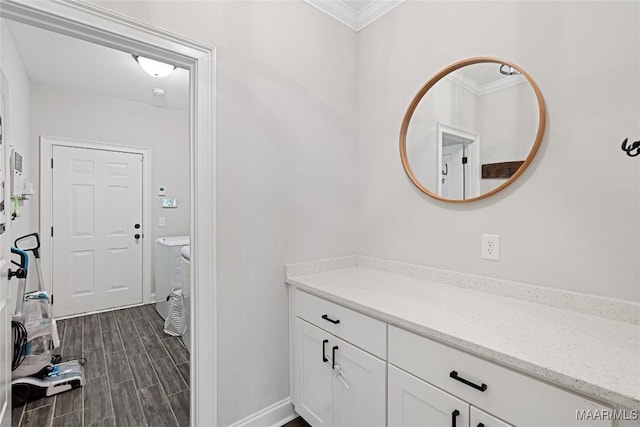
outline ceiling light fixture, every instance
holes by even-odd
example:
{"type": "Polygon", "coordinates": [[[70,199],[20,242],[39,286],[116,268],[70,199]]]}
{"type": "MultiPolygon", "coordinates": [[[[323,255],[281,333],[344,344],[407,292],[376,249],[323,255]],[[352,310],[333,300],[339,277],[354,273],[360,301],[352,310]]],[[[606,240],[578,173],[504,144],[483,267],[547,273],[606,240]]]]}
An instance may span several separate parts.
{"type": "Polygon", "coordinates": [[[160,78],[165,77],[172,73],[176,68],[175,66],[158,61],[136,55],[132,55],[135,60],[145,72],[152,76],[160,78]]]}

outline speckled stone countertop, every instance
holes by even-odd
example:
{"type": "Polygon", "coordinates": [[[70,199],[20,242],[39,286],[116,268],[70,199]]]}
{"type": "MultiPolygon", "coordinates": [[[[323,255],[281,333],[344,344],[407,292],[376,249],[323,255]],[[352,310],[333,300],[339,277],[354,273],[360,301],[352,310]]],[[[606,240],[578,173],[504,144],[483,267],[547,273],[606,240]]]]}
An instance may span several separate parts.
{"type": "Polygon", "coordinates": [[[386,322],[544,380],[601,400],[640,410],[640,326],[631,322],[620,321],[513,298],[356,265],[343,259],[330,269],[309,267],[287,269],[287,283],[302,290],[350,308],[386,322]]]}

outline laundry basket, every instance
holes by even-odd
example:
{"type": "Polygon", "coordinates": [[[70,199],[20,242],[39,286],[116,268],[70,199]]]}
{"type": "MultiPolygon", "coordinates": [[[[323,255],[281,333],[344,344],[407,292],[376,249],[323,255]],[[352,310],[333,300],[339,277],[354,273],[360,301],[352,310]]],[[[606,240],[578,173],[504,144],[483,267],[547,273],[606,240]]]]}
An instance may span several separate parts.
{"type": "Polygon", "coordinates": [[[164,332],[169,335],[176,336],[182,336],[186,330],[186,326],[184,314],[184,298],[182,294],[182,290],[179,286],[172,289],[171,293],[167,299],[169,306],[168,313],[164,325],[164,332]]]}

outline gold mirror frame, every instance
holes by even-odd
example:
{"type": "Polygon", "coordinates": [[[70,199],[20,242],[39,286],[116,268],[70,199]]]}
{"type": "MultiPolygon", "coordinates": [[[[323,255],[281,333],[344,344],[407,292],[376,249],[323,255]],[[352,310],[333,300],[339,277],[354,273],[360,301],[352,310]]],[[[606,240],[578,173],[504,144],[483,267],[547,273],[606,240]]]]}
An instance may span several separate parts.
{"type": "Polygon", "coordinates": [[[437,73],[426,82],[415,96],[406,111],[402,123],[400,133],[400,154],[403,167],[410,180],[423,193],[437,200],[454,203],[464,203],[483,199],[499,192],[511,184],[524,172],[535,156],[541,143],[544,133],[546,121],[546,112],[543,98],[539,88],[530,75],[519,66],[509,61],[493,57],[475,57],[459,61],[448,66],[437,73]],[[502,64],[515,68],[525,77],[533,89],[538,102],[539,112],[539,123],[534,143],[524,162],[508,180],[490,191],[469,199],[451,199],[442,197],[430,191],[418,181],[409,164],[406,148],[406,137],[410,121],[416,108],[426,93],[439,81],[450,73],[463,67],[474,64],[488,62],[502,64]]]}

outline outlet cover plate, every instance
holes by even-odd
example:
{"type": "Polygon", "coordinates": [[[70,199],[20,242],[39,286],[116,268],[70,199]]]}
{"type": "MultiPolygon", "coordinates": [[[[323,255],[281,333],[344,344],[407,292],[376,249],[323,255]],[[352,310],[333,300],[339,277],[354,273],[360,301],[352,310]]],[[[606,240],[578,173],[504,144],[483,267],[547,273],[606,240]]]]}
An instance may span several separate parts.
{"type": "Polygon", "coordinates": [[[481,258],[485,259],[498,261],[500,257],[500,236],[495,234],[483,234],[482,237],[481,254],[481,258]]]}

